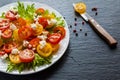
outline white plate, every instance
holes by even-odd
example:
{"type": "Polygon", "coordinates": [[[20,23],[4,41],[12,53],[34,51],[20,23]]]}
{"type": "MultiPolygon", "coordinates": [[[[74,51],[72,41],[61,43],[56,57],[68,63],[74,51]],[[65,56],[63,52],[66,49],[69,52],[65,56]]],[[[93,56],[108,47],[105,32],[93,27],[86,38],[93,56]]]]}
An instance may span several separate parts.
{"type": "MultiPolygon", "coordinates": [[[[36,68],[36,71],[31,70],[27,71],[22,71],[21,74],[17,71],[10,72],[6,72],[7,67],[7,63],[3,62],[5,61],[0,60],[0,71],[3,72],[10,74],[17,74],[18,75],[29,74],[44,70],[45,69],[49,67],[59,60],[63,55],[65,52],[68,46],[69,42],[69,31],[68,26],[65,20],[64,19],[65,23],[66,35],[64,39],[60,42],[60,48],[58,52],[54,55],[52,59],[52,63],[50,64],[44,65],[36,68]]],[[[43,7],[44,8],[49,10],[53,12],[58,16],[62,16],[59,12],[47,5],[37,2],[24,2],[23,1],[24,5],[33,4],[34,3],[35,4],[35,8],[43,7]]],[[[1,15],[3,11],[5,11],[9,10],[11,6],[17,6],[17,2],[13,3],[12,3],[4,6],[0,8],[0,13],[1,15]]]]}

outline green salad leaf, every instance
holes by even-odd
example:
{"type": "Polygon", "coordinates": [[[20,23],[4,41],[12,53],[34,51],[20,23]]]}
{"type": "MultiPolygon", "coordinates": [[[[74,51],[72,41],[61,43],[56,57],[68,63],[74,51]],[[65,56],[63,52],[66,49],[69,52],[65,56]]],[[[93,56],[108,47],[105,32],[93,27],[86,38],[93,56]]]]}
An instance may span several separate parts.
{"type": "Polygon", "coordinates": [[[31,20],[30,21],[34,19],[34,15],[36,8],[35,10],[34,4],[30,5],[26,5],[28,6],[26,8],[22,2],[21,4],[18,0],[18,6],[17,7],[18,13],[20,16],[21,17],[27,20],[31,20]]]}
{"type": "Polygon", "coordinates": [[[58,26],[63,26],[64,28],[65,23],[62,17],[55,16],[57,15],[53,12],[48,11],[50,10],[45,10],[44,14],[42,15],[45,16],[49,16],[47,15],[51,16],[55,17],[54,18],[57,22],[56,26],[57,25],[58,26]]]}
{"type": "Polygon", "coordinates": [[[51,62],[51,58],[53,57],[44,58],[40,56],[36,53],[35,54],[35,58],[32,62],[28,63],[22,63],[16,64],[12,63],[9,59],[7,59],[8,63],[8,66],[6,72],[12,72],[14,70],[18,70],[20,74],[23,70],[27,69],[27,70],[31,69],[35,70],[35,68],[45,64],[50,64],[51,62]]]}
{"type": "Polygon", "coordinates": [[[66,25],[65,24],[64,19],[63,21],[62,17],[56,17],[57,23],[57,25],[62,26],[66,25]]]}
{"type": "Polygon", "coordinates": [[[0,17],[1,18],[5,18],[5,13],[4,11],[0,17]]]}

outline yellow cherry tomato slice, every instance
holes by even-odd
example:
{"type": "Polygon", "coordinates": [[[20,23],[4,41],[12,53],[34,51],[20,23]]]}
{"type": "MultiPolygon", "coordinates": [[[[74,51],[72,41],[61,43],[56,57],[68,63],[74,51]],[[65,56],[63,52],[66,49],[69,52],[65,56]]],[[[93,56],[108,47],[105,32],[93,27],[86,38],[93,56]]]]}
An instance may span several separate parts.
{"type": "Polygon", "coordinates": [[[53,14],[49,14],[47,15],[43,15],[45,18],[50,19],[54,19],[55,17],[55,15],[53,14]]]}
{"type": "Polygon", "coordinates": [[[36,29],[34,30],[35,34],[36,35],[40,35],[41,34],[43,30],[43,26],[38,24],[36,24],[36,29]]]}
{"type": "Polygon", "coordinates": [[[9,57],[11,62],[16,64],[21,63],[21,61],[19,57],[19,54],[9,54],[9,57]]]}
{"type": "Polygon", "coordinates": [[[86,12],[86,4],[82,2],[78,2],[80,3],[76,3],[74,7],[76,12],[77,12],[81,14],[86,12]]]}
{"type": "Polygon", "coordinates": [[[0,39],[0,48],[3,44],[3,41],[4,40],[0,39]]]}
{"type": "Polygon", "coordinates": [[[60,44],[51,44],[53,53],[57,52],[60,46],[60,44]]]}
{"type": "Polygon", "coordinates": [[[18,29],[17,29],[13,31],[13,36],[14,40],[18,42],[22,41],[22,40],[18,35],[18,29]]]}
{"type": "Polygon", "coordinates": [[[35,11],[37,15],[38,13],[39,15],[44,14],[45,10],[43,8],[39,8],[35,11]]]}
{"type": "Polygon", "coordinates": [[[39,54],[40,55],[44,57],[47,57],[51,55],[52,53],[52,47],[49,43],[45,43],[47,44],[42,48],[41,49],[41,45],[40,43],[37,47],[37,51],[39,54]]]}

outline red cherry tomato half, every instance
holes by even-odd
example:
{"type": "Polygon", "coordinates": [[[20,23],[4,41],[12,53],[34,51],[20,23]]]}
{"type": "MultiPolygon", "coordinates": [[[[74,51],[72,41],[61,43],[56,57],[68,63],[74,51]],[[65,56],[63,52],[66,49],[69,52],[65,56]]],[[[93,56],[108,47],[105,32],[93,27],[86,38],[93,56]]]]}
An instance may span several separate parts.
{"type": "Polygon", "coordinates": [[[39,17],[38,21],[40,25],[41,24],[43,27],[44,28],[46,28],[48,26],[48,22],[46,18],[42,17],[39,17]]]}
{"type": "Polygon", "coordinates": [[[66,34],[66,33],[65,29],[63,28],[65,27],[59,26],[54,28],[54,33],[60,33],[61,35],[62,40],[65,36],[66,34]]]}
{"type": "Polygon", "coordinates": [[[42,14],[46,11],[42,8],[38,8],[36,11],[37,14],[42,14]]]}
{"type": "Polygon", "coordinates": [[[2,37],[6,39],[9,38],[13,37],[12,36],[12,30],[8,28],[6,29],[2,32],[2,37]]]}
{"type": "Polygon", "coordinates": [[[40,39],[39,38],[35,38],[31,40],[30,43],[32,46],[33,47],[37,47],[37,46],[39,43],[40,39]]]}
{"type": "Polygon", "coordinates": [[[5,15],[6,18],[12,21],[15,20],[16,20],[16,14],[12,11],[8,11],[5,15]]]}
{"type": "Polygon", "coordinates": [[[32,50],[26,49],[24,50],[19,53],[19,57],[22,63],[23,62],[32,62],[33,61],[35,56],[34,57],[34,52],[32,50]]]}
{"type": "Polygon", "coordinates": [[[49,35],[48,38],[48,42],[50,42],[52,44],[58,44],[60,42],[61,38],[61,34],[59,33],[53,33],[49,35]]]}
{"type": "Polygon", "coordinates": [[[0,51],[0,56],[4,55],[6,53],[4,51],[0,51]]]}
{"type": "Polygon", "coordinates": [[[19,37],[23,39],[27,39],[32,35],[33,29],[31,27],[27,26],[22,26],[24,27],[19,28],[18,33],[19,37]]]}
{"type": "Polygon", "coordinates": [[[3,30],[9,27],[10,25],[10,23],[8,19],[1,19],[0,22],[0,30],[3,30]]]}
{"type": "Polygon", "coordinates": [[[4,44],[3,49],[6,53],[10,53],[12,50],[12,49],[17,47],[17,44],[13,42],[12,43],[8,43],[4,44]]]}

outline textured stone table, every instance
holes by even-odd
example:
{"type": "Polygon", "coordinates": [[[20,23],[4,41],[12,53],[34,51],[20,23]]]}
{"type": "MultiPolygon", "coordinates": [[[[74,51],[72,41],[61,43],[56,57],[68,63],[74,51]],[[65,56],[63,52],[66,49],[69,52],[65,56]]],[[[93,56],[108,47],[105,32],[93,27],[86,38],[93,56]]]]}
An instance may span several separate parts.
{"type": "MultiPolygon", "coordinates": [[[[49,68],[45,70],[44,71],[29,75],[20,76],[10,75],[3,73],[0,72],[0,80],[120,80],[120,0],[23,0],[26,1],[31,1],[40,2],[48,5],[52,7],[61,13],[65,18],[68,24],[68,26],[72,25],[72,28],[69,28],[70,32],[70,41],[69,46],[62,58],[55,64],[49,68]],[[113,49],[112,49],[92,30],[90,26],[86,23],[83,26],[81,23],[83,20],[79,15],[74,12],[72,5],[73,2],[80,2],[78,1],[83,1],[87,4],[88,10],[87,8],[87,12],[101,24],[118,42],[117,48],[113,49]],[[93,7],[97,7],[98,9],[98,14],[96,17],[95,14],[96,12],[91,11],[91,10],[93,7]],[[73,31],[75,28],[77,31],[78,35],[77,37],[73,31]],[[74,20],[74,18],[77,18],[77,21],[74,20]],[[75,27],[74,24],[77,23],[77,24],[75,27]],[[86,32],[88,34],[85,36],[86,32]],[[82,29],[82,31],[79,30],[82,29]]],[[[18,1],[16,0],[0,0],[0,7],[13,2],[18,1]]]]}

